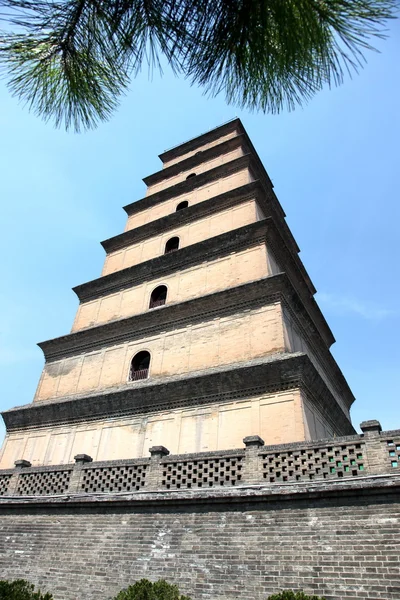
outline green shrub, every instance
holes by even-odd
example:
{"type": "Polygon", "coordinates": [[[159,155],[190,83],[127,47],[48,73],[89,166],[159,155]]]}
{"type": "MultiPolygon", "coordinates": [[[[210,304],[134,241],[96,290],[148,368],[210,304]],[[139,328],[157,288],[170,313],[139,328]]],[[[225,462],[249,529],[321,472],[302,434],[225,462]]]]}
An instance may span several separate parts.
{"type": "Polygon", "coordinates": [[[322,597],[318,597],[314,595],[312,596],[304,594],[302,591],[296,592],[289,590],[288,591],[284,591],[278,594],[269,596],[267,600],[326,600],[322,597]]]}
{"type": "Polygon", "coordinates": [[[21,579],[12,581],[0,580],[0,600],[54,600],[50,593],[43,594],[39,591],[34,592],[34,585],[24,580],[21,579]]]}
{"type": "Polygon", "coordinates": [[[160,580],[154,583],[153,583],[146,579],[142,579],[125,589],[121,590],[113,600],[190,600],[190,598],[186,596],[180,595],[178,588],[174,585],[168,583],[164,580],[160,580]]]}

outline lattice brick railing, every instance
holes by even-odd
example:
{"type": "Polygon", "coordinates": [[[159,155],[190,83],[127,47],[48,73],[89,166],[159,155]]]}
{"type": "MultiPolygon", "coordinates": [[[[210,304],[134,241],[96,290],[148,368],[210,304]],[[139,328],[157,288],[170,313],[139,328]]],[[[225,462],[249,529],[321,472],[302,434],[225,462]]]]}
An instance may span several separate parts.
{"type": "Polygon", "coordinates": [[[365,443],[352,443],[333,445],[329,444],[318,447],[301,447],[291,450],[267,452],[261,452],[263,478],[270,483],[320,479],[332,479],[346,477],[356,477],[366,471],[365,454],[365,443]]]}
{"type": "Polygon", "coordinates": [[[244,458],[244,450],[240,453],[208,456],[203,458],[199,456],[195,458],[182,456],[176,457],[172,460],[164,460],[161,465],[162,473],[161,486],[166,489],[174,489],[205,488],[227,486],[234,486],[240,483],[242,478],[242,470],[244,458]]]}
{"type": "Polygon", "coordinates": [[[24,472],[20,473],[16,490],[16,494],[21,496],[40,495],[51,495],[64,494],[68,489],[70,478],[73,470],[71,465],[71,468],[52,470],[36,470],[29,472],[24,472]]]}
{"type": "Polygon", "coordinates": [[[98,462],[93,462],[90,456],[83,454],[75,456],[75,464],[34,467],[26,460],[17,460],[15,469],[0,471],[0,491],[1,503],[8,497],[41,496],[138,493],[149,491],[169,491],[231,487],[246,485],[272,486],[279,484],[316,480],[335,480],[358,477],[364,475],[392,475],[400,472],[400,430],[382,433],[378,421],[368,421],[361,425],[364,434],[311,442],[302,442],[267,447],[258,435],[244,438],[245,449],[208,452],[171,456],[165,446],[150,447],[151,458],[132,459],[98,462]]]}
{"type": "Polygon", "coordinates": [[[10,473],[3,473],[5,474],[0,474],[0,496],[3,496],[6,492],[7,494],[9,484],[12,474],[10,473]]]}
{"type": "Polygon", "coordinates": [[[381,441],[384,447],[385,458],[385,462],[388,470],[398,469],[400,472],[400,437],[399,432],[390,432],[386,432],[386,436],[388,433],[392,433],[394,434],[381,441]]]}
{"type": "Polygon", "coordinates": [[[108,492],[122,492],[139,491],[145,486],[146,480],[146,475],[148,468],[148,464],[132,464],[128,465],[117,465],[103,466],[99,467],[95,465],[88,467],[83,470],[80,484],[80,490],[87,493],[108,492]]]}

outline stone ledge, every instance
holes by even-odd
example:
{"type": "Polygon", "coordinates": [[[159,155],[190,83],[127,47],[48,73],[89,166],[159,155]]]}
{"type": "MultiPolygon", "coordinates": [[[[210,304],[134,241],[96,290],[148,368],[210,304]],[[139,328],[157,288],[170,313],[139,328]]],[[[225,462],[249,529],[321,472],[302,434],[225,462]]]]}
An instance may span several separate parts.
{"type": "Polygon", "coordinates": [[[140,385],[129,384],[98,394],[88,394],[84,396],[62,398],[11,409],[2,413],[8,431],[43,427],[47,425],[59,425],[100,420],[111,417],[123,417],[161,411],[213,404],[217,402],[230,402],[237,399],[253,397],[261,394],[293,389],[305,389],[309,395],[310,401],[321,406],[336,423],[338,431],[343,435],[352,435],[356,432],[307,355],[301,353],[274,355],[245,363],[238,363],[216,369],[158,380],[148,380],[140,385]]]}
{"type": "Polygon", "coordinates": [[[281,484],[259,485],[242,485],[220,488],[171,491],[102,493],[94,494],[69,493],[50,496],[0,496],[0,507],[6,509],[36,506],[45,506],[47,510],[52,506],[56,507],[69,506],[100,506],[130,505],[131,507],[144,505],[149,506],[158,506],[176,504],[200,505],[205,503],[209,506],[228,502],[233,504],[244,503],[280,503],[293,500],[340,498],[356,498],[373,494],[381,495],[386,497],[391,494],[398,494],[400,490],[400,475],[373,475],[354,479],[325,482],[304,482],[281,484]]]}

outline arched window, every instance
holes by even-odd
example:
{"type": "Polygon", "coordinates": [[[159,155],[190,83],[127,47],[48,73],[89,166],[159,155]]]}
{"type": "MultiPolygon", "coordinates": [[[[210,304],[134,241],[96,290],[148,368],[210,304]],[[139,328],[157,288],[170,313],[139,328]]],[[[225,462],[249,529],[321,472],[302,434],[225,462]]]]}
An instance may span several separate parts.
{"type": "Polygon", "coordinates": [[[187,200],[186,200],[179,203],[176,208],[176,211],[178,211],[188,207],[189,203],[187,200]]]}
{"type": "Polygon", "coordinates": [[[150,359],[150,354],[146,351],[141,351],[135,355],[132,360],[131,363],[129,379],[132,381],[140,380],[148,378],[150,359]]]}
{"type": "Polygon", "coordinates": [[[157,287],[152,291],[150,299],[149,308],[153,308],[164,305],[166,303],[167,293],[167,287],[164,285],[162,285],[157,287]]]}
{"type": "Polygon", "coordinates": [[[186,177],[186,181],[187,180],[196,176],[196,173],[192,173],[190,174],[186,177]]]}
{"type": "Polygon", "coordinates": [[[165,248],[165,254],[175,251],[179,249],[179,238],[177,237],[173,237],[167,241],[165,248]]]}

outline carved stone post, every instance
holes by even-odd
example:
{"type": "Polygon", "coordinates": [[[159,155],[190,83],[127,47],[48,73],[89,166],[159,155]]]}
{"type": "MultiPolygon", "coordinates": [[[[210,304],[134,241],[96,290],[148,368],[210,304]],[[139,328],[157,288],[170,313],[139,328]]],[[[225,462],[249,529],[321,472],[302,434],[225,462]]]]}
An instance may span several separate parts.
{"type": "Polygon", "coordinates": [[[17,490],[19,477],[22,469],[28,468],[32,466],[28,460],[20,459],[15,461],[14,465],[15,465],[14,471],[9,481],[6,495],[15,495],[17,490]]]}
{"type": "Polygon", "coordinates": [[[93,458],[86,454],[79,454],[74,457],[75,463],[71,476],[69,483],[68,490],[69,493],[77,493],[80,491],[80,487],[81,479],[83,468],[86,464],[92,462],[93,458]]]}
{"type": "Polygon", "coordinates": [[[259,456],[259,451],[260,447],[264,446],[264,441],[259,435],[255,435],[251,436],[247,436],[242,440],[245,445],[245,456],[244,467],[242,471],[242,482],[251,484],[262,483],[262,462],[259,456]]]}
{"type": "Polygon", "coordinates": [[[169,455],[169,450],[163,446],[152,446],[149,450],[151,456],[149,468],[148,472],[146,476],[146,481],[145,490],[156,490],[161,488],[162,469],[161,460],[163,457],[169,455]]]}
{"type": "Polygon", "coordinates": [[[364,435],[365,448],[367,457],[368,471],[369,474],[379,474],[387,472],[387,468],[384,451],[380,437],[380,434],[382,430],[380,422],[375,420],[361,422],[360,427],[364,435]]]}

